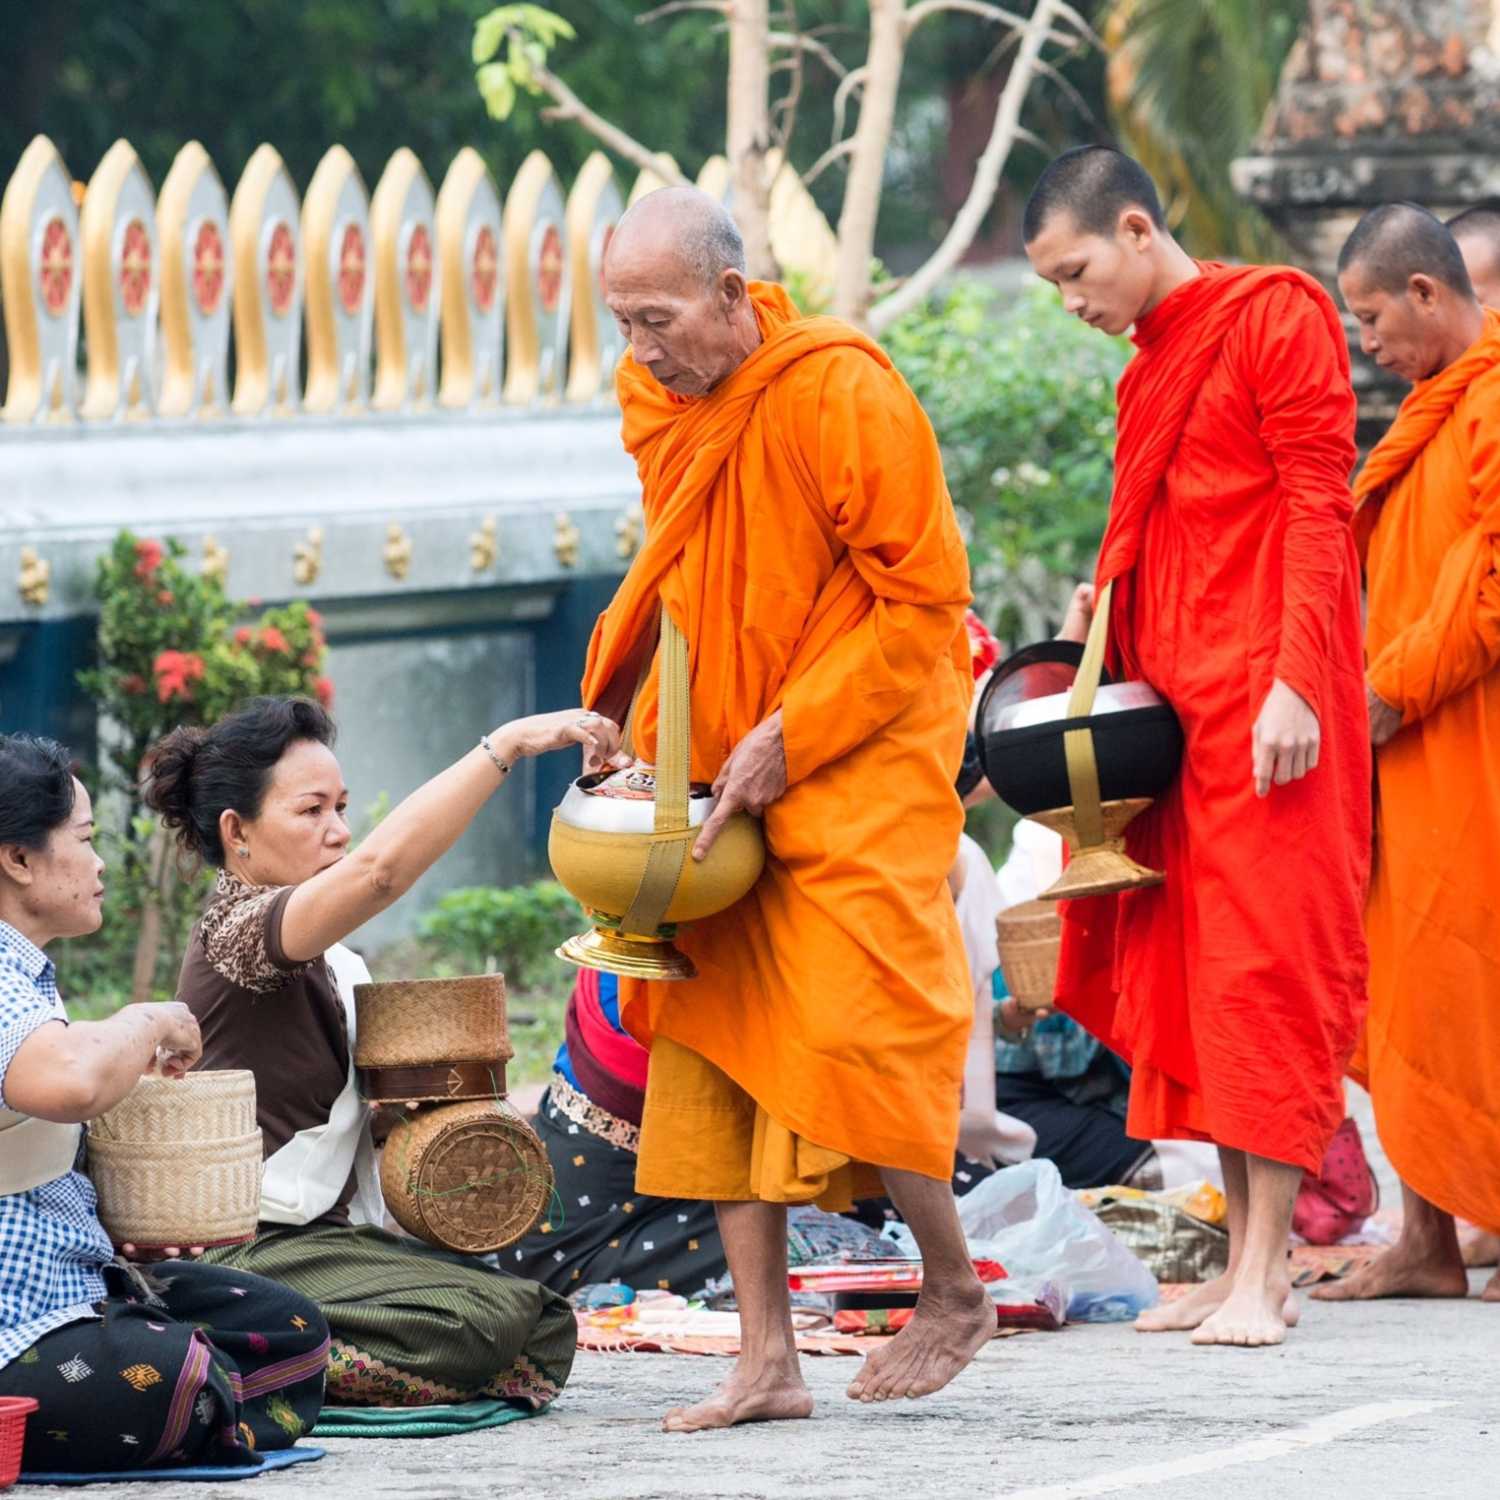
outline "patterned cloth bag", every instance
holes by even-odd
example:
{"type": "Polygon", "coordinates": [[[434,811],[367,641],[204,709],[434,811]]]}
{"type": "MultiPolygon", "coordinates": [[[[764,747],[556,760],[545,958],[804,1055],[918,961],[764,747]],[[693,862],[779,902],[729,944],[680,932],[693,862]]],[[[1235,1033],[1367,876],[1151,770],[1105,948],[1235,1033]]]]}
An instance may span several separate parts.
{"type": "Polygon", "coordinates": [[[1357,1123],[1347,1116],[1337,1129],[1318,1173],[1305,1172],[1293,1212],[1293,1230],[1311,1245],[1334,1245],[1356,1230],[1376,1211],[1379,1203],[1378,1183],[1368,1162],[1357,1123]]]}

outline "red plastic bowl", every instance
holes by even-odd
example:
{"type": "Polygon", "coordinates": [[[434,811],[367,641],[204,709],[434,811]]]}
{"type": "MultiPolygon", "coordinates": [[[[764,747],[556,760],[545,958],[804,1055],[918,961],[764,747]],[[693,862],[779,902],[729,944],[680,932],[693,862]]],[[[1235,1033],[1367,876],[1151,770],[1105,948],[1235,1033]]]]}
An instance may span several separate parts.
{"type": "Polygon", "coordinates": [[[39,1408],[36,1399],[21,1397],[0,1397],[0,1489],[6,1489],[15,1484],[20,1471],[27,1418],[39,1408]]]}

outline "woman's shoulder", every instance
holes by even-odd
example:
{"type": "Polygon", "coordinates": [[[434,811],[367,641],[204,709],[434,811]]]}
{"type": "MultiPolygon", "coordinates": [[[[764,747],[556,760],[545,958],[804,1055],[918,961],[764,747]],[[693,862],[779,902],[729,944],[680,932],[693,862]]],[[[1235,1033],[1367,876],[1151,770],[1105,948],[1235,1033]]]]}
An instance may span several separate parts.
{"type": "Polygon", "coordinates": [[[249,885],[220,870],[212,898],[193,936],[207,966],[223,981],[253,993],[270,993],[282,988],[307,968],[307,963],[288,963],[280,947],[281,914],[295,886],[267,887],[249,885]]]}

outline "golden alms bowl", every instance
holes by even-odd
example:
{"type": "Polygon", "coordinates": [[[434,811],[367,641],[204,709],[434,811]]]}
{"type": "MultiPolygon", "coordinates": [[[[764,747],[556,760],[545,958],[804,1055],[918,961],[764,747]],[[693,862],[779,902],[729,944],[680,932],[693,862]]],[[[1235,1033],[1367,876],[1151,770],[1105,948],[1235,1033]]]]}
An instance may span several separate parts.
{"type": "Polygon", "coordinates": [[[655,799],[625,800],[591,794],[608,773],[574,781],[554,813],[549,839],[549,858],[556,878],[585,908],[593,927],[559,947],[557,956],[576,964],[628,977],[660,980],[694,978],[696,968],[672,943],[678,925],[721,913],[747,894],[761,874],[766,856],[760,821],[741,812],[727,820],[707,857],[699,863],[690,856],[700,828],[716,804],[710,795],[689,797],[687,828],[657,833],[655,799]]]}

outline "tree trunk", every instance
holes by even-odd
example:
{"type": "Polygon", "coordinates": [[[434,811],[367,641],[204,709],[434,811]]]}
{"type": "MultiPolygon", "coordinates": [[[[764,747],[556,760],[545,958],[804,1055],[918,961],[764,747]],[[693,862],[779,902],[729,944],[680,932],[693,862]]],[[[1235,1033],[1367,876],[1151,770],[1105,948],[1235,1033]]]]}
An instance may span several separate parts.
{"type": "Polygon", "coordinates": [[[870,34],[866,80],[860,100],[860,111],[838,230],[838,254],[833,313],[856,323],[863,323],[869,308],[875,240],[887,148],[892,133],[905,51],[904,0],[869,0],[870,34]]]}
{"type": "Polygon", "coordinates": [[[147,861],[147,878],[143,883],[146,896],[141,913],[140,924],[134,955],[131,992],[132,1001],[137,1003],[150,1000],[161,943],[163,908],[168,898],[168,836],[159,824],[151,837],[147,861]]]}
{"type": "Polygon", "coordinates": [[[769,104],[769,0],[733,0],[729,15],[729,66],[726,152],[732,172],[734,214],[744,239],[750,276],[773,280],[779,271],[769,242],[769,186],[765,162],[770,143],[769,104]]]}

